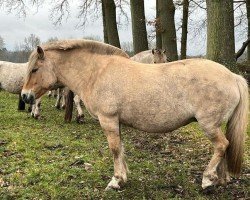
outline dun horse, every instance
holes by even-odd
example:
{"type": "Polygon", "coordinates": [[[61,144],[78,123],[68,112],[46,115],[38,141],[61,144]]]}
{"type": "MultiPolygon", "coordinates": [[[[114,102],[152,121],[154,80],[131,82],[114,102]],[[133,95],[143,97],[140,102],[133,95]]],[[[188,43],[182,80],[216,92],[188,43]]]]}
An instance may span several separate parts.
{"type": "Polygon", "coordinates": [[[228,171],[233,175],[239,174],[241,169],[243,153],[244,137],[248,119],[248,86],[244,78],[229,71],[226,67],[213,61],[202,59],[190,59],[161,64],[142,64],[128,59],[128,55],[121,50],[109,45],[97,42],[85,40],[69,40],[57,42],[39,47],[31,54],[27,76],[22,92],[22,98],[26,103],[30,103],[44,94],[58,81],[69,87],[75,94],[79,95],[90,114],[99,121],[108,141],[114,160],[114,175],[106,189],[119,188],[121,183],[127,181],[127,166],[123,154],[124,150],[120,136],[120,124],[126,124],[143,131],[160,133],[172,131],[193,121],[197,121],[214,146],[214,153],[211,160],[203,174],[202,187],[205,188],[211,185],[222,183],[229,181],[228,171]],[[225,136],[222,131],[221,126],[224,121],[228,122],[225,136]]]}
{"type": "Polygon", "coordinates": [[[159,63],[163,63],[170,62],[166,55],[166,51],[165,50],[157,49],[151,49],[153,50],[149,50],[143,51],[137,54],[130,58],[132,60],[139,62],[148,64],[152,64],[155,63],[155,64],[159,63]]]}

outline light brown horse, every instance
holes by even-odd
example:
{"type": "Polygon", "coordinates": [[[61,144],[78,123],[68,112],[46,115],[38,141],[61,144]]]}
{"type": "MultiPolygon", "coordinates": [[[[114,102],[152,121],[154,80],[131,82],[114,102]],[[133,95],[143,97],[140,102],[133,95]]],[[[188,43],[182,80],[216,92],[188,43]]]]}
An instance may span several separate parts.
{"type": "Polygon", "coordinates": [[[130,58],[130,59],[141,63],[152,64],[163,63],[170,62],[170,60],[166,55],[166,51],[161,49],[151,49],[153,50],[149,50],[143,51],[137,54],[130,58]]]}
{"type": "Polygon", "coordinates": [[[31,54],[27,77],[22,92],[23,100],[28,104],[45,93],[58,81],[69,88],[82,99],[86,108],[93,117],[99,120],[107,138],[114,160],[114,175],[106,189],[119,188],[121,183],[127,181],[127,166],[123,154],[124,150],[120,136],[120,124],[126,124],[143,131],[160,133],[172,131],[193,121],[197,121],[214,146],[214,154],[203,175],[202,187],[205,188],[211,185],[229,181],[228,171],[233,175],[241,173],[244,139],[244,133],[246,129],[248,118],[248,86],[244,78],[229,71],[226,67],[212,61],[203,59],[190,59],[162,64],[143,64],[128,59],[128,55],[121,50],[109,45],[97,42],[85,40],[67,40],[57,42],[39,47],[31,54]],[[226,136],[222,133],[221,126],[224,121],[227,121],[227,127],[226,136]]]}

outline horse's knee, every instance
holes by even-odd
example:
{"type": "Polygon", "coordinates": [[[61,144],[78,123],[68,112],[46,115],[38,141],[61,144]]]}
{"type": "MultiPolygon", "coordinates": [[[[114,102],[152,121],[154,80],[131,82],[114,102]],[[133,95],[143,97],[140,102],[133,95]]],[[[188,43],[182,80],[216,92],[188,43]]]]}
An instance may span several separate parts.
{"type": "Polygon", "coordinates": [[[120,140],[116,138],[110,138],[109,141],[109,147],[111,151],[114,155],[114,156],[118,156],[119,155],[121,151],[121,147],[120,140]]]}
{"type": "Polygon", "coordinates": [[[220,155],[218,156],[224,156],[226,150],[229,144],[229,141],[225,138],[224,134],[223,136],[218,138],[215,142],[215,148],[216,152],[220,155]]]}

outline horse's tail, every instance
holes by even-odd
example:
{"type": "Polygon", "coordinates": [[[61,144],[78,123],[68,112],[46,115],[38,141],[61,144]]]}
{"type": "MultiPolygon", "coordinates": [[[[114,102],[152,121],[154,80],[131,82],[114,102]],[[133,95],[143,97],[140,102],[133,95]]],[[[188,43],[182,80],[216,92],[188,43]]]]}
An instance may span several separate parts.
{"type": "Polygon", "coordinates": [[[226,136],[229,142],[229,145],[226,152],[226,157],[228,165],[228,169],[231,174],[233,175],[237,175],[240,173],[242,165],[243,160],[244,146],[245,136],[245,132],[247,127],[248,119],[248,85],[246,80],[242,77],[236,74],[236,78],[239,90],[240,96],[240,100],[237,106],[234,111],[227,124],[226,136]]]}
{"type": "Polygon", "coordinates": [[[22,99],[21,94],[19,94],[18,108],[18,110],[25,110],[25,103],[22,99]]]}
{"type": "Polygon", "coordinates": [[[73,108],[73,103],[74,93],[70,90],[68,90],[65,95],[65,115],[64,120],[67,122],[71,122],[72,118],[73,108]]]}

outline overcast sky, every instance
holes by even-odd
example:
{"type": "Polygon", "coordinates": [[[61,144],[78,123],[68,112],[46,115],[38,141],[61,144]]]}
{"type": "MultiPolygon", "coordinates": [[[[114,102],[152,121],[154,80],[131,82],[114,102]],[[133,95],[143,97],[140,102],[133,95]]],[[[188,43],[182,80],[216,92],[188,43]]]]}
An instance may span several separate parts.
{"type": "MultiPolygon", "coordinates": [[[[49,19],[51,6],[47,4],[44,5],[37,10],[31,7],[27,10],[27,14],[26,18],[18,17],[16,12],[9,14],[3,9],[0,10],[0,36],[4,39],[7,50],[13,50],[16,44],[22,43],[25,37],[28,37],[32,33],[38,36],[42,41],[46,41],[49,37],[56,37],[60,39],[75,38],[82,38],[85,36],[98,36],[103,37],[103,31],[101,19],[93,21],[90,16],[89,23],[83,28],[76,28],[76,27],[80,20],[76,17],[78,12],[76,3],[71,3],[71,13],[68,19],[63,21],[61,26],[54,26],[52,21],[49,19]]],[[[205,54],[206,50],[206,37],[205,35],[206,31],[204,28],[197,37],[194,33],[200,31],[193,28],[189,31],[188,40],[188,55],[196,55],[205,54]]],[[[131,25],[129,22],[128,24],[119,26],[119,34],[121,43],[124,42],[132,42],[132,36],[131,25]]],[[[145,11],[147,20],[152,20],[155,16],[155,1],[149,0],[145,0],[145,11]]],[[[193,13],[191,17],[190,24],[194,27],[204,15],[204,11],[200,10],[193,13]]],[[[236,34],[236,48],[237,50],[246,36],[246,32],[236,34]],[[239,40],[237,35],[242,35],[239,40]]],[[[180,26],[181,11],[177,9],[175,17],[177,25],[176,27],[180,26]]],[[[177,31],[178,39],[177,45],[180,46],[180,35],[181,31],[177,31]]],[[[126,24],[124,20],[121,20],[122,24],[126,24]]],[[[130,13],[127,14],[130,18],[130,13]]],[[[78,1],[70,1],[74,2],[78,1]]]]}

